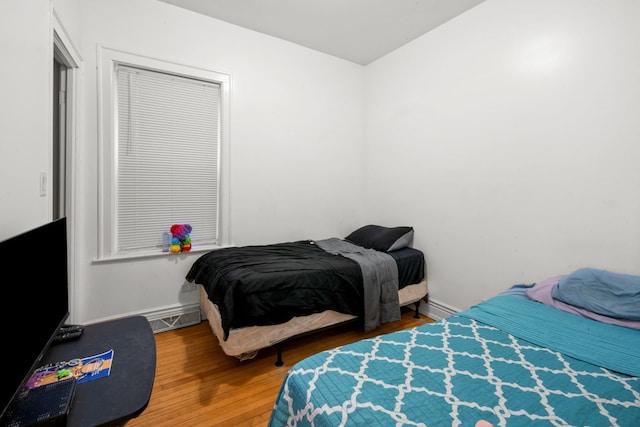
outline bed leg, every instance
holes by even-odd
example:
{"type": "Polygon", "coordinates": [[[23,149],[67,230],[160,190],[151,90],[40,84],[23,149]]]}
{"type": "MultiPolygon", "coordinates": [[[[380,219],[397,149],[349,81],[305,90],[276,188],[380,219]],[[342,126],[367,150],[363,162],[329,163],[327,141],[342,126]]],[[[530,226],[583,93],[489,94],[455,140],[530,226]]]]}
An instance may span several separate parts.
{"type": "Polygon", "coordinates": [[[284,363],[282,359],[282,346],[281,344],[277,346],[277,359],[274,365],[279,367],[284,365],[284,363]]]}
{"type": "Polygon", "coordinates": [[[416,319],[419,319],[420,317],[419,312],[419,308],[421,301],[422,300],[418,300],[415,304],[415,312],[413,317],[416,319]]]}

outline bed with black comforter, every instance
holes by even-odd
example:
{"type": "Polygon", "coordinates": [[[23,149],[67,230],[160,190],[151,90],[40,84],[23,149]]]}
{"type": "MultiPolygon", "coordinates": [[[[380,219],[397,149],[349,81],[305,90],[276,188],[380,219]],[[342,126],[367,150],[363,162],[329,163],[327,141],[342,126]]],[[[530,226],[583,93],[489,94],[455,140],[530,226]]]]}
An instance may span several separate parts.
{"type": "Polygon", "coordinates": [[[227,341],[231,333],[245,328],[286,324],[293,319],[330,311],[362,319],[365,331],[373,330],[380,324],[400,319],[399,289],[424,281],[425,273],[424,253],[411,247],[413,227],[395,227],[365,226],[344,239],[334,238],[315,241],[309,240],[262,245],[223,248],[206,253],[196,260],[185,278],[202,286],[202,292],[215,308],[220,325],[222,341],[227,341]],[[377,231],[378,239],[370,240],[377,231]]]}

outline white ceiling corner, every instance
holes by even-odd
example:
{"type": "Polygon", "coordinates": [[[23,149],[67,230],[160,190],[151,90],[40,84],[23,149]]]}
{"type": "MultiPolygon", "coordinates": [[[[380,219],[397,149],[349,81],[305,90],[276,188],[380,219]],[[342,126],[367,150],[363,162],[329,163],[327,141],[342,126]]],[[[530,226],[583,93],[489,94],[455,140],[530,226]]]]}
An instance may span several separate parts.
{"type": "Polygon", "coordinates": [[[417,38],[483,2],[485,0],[159,0],[164,2],[252,30],[275,37],[362,65],[366,65],[417,38]]]}

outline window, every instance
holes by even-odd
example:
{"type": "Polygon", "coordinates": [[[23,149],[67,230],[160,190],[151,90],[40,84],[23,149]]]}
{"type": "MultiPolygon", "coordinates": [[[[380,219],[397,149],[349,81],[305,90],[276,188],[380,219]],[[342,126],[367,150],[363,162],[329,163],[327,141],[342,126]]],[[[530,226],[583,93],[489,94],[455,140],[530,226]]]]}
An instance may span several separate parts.
{"type": "Polygon", "coordinates": [[[103,49],[102,79],[103,89],[103,116],[107,125],[103,134],[103,169],[101,191],[101,224],[102,240],[100,258],[126,257],[162,253],[162,236],[172,224],[188,224],[192,226],[191,239],[194,248],[211,248],[225,243],[228,202],[227,158],[222,154],[228,151],[225,135],[225,120],[228,116],[228,96],[229,76],[222,74],[103,49]]]}

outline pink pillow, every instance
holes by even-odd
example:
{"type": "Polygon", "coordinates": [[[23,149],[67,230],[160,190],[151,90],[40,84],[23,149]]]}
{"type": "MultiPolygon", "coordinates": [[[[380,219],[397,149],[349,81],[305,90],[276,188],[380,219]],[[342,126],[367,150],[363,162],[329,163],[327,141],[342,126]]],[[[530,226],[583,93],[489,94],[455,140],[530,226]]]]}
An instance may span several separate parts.
{"type": "Polygon", "coordinates": [[[552,290],[565,275],[550,278],[537,283],[533,287],[526,289],[526,296],[530,299],[558,309],[563,311],[581,316],[605,323],[621,326],[634,329],[640,330],[640,321],[614,318],[596,313],[589,310],[574,306],[552,298],[552,290]]]}

